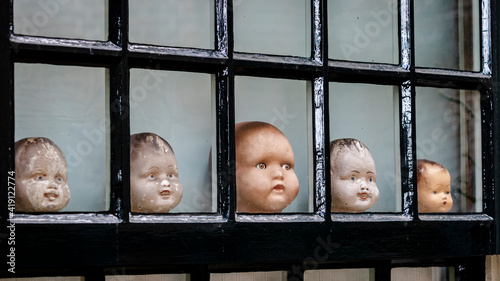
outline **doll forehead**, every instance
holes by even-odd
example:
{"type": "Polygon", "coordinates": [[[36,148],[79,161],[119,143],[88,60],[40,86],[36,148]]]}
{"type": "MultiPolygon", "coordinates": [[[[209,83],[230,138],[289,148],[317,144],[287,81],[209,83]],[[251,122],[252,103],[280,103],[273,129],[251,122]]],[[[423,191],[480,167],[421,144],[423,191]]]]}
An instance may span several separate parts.
{"type": "Polygon", "coordinates": [[[16,163],[21,165],[30,163],[30,167],[35,161],[42,160],[51,162],[56,161],[62,162],[65,166],[65,160],[64,156],[62,152],[59,148],[47,142],[27,142],[22,144],[22,146],[18,147],[18,150],[16,154],[16,163]]]}

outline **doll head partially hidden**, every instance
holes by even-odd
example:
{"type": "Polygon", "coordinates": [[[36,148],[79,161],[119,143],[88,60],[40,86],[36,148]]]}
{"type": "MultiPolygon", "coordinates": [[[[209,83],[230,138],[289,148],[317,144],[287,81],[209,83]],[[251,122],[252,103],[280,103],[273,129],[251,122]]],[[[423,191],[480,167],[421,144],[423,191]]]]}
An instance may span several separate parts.
{"type": "Polygon", "coordinates": [[[267,123],[254,121],[252,122],[244,122],[236,124],[235,138],[236,146],[236,176],[237,198],[237,211],[251,213],[279,213],[291,203],[296,197],[299,191],[299,182],[294,170],[294,154],[291,146],[284,134],[273,125],[267,123]]]}
{"type": "Polygon", "coordinates": [[[417,159],[417,179],[418,201],[418,209],[420,213],[446,212],[450,211],[453,205],[453,200],[450,191],[450,185],[451,179],[448,170],[442,165],[432,161],[424,159],[417,159]]]}
{"type": "Polygon", "coordinates": [[[365,145],[357,139],[339,139],[332,141],[330,145],[331,183],[332,203],[331,210],[334,212],[363,212],[375,205],[379,197],[379,191],[376,185],[376,177],[375,164],[370,151],[365,145]]]}
{"type": "Polygon", "coordinates": [[[64,155],[60,148],[48,138],[37,137],[25,138],[16,142],[15,147],[16,192],[15,194],[16,204],[15,211],[28,212],[56,212],[62,210],[68,203],[70,199],[70,193],[67,182],[67,167],[64,155]]]}
{"type": "Polygon", "coordinates": [[[132,212],[153,213],[166,213],[179,204],[183,194],[183,189],[178,177],[178,171],[176,159],[173,151],[169,143],[159,136],[153,133],[140,133],[131,135],[130,166],[131,208],[132,212]]]}

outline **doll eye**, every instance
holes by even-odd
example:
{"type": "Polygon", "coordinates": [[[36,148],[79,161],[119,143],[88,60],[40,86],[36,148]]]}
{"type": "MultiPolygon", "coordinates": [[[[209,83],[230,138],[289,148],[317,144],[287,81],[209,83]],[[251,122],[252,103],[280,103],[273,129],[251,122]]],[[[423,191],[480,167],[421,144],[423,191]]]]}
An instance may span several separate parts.
{"type": "Polygon", "coordinates": [[[169,174],[168,177],[169,178],[171,179],[175,177],[174,176],[173,174],[169,174]]]}
{"type": "Polygon", "coordinates": [[[290,168],[291,168],[289,164],[286,164],[282,165],[282,168],[286,170],[290,170],[290,168]]]}
{"type": "Polygon", "coordinates": [[[37,178],[37,180],[43,180],[43,179],[42,175],[38,175],[37,178]]]}
{"type": "Polygon", "coordinates": [[[61,182],[63,180],[61,179],[63,178],[59,177],[58,176],[57,181],[61,182]]]}
{"type": "Polygon", "coordinates": [[[446,194],[450,194],[450,191],[447,191],[446,194]]]}
{"type": "Polygon", "coordinates": [[[260,163],[256,165],[256,168],[261,169],[261,170],[266,169],[266,164],[264,163],[260,163]]]}
{"type": "Polygon", "coordinates": [[[373,182],[373,179],[371,178],[369,178],[369,182],[373,182]]]}
{"type": "Polygon", "coordinates": [[[433,194],[437,194],[437,191],[433,191],[433,194]]]}
{"type": "Polygon", "coordinates": [[[353,181],[355,181],[355,177],[353,175],[350,179],[353,181]]]}
{"type": "Polygon", "coordinates": [[[149,177],[151,179],[155,179],[156,178],[154,174],[150,174],[149,177]]]}

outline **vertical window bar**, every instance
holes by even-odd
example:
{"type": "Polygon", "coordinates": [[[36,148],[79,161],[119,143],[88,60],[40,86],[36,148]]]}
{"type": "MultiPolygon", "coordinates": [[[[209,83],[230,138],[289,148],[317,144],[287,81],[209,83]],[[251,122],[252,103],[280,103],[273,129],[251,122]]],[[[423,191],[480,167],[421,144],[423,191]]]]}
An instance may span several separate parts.
{"type": "Polygon", "coordinates": [[[128,45],[128,0],[109,0],[109,40],[113,43],[122,48],[122,54],[115,63],[111,66],[110,73],[110,135],[110,158],[111,156],[110,171],[111,176],[110,189],[111,197],[110,210],[125,222],[129,222],[130,204],[130,163],[129,159],[130,145],[130,133],[129,122],[130,118],[129,97],[129,84],[128,53],[127,49],[128,45]]]}
{"type": "Polygon", "coordinates": [[[401,167],[403,203],[402,209],[404,214],[410,218],[415,218],[417,210],[416,177],[415,173],[414,175],[416,159],[414,159],[415,151],[415,134],[414,117],[415,113],[414,108],[415,101],[414,94],[414,88],[409,80],[402,84],[400,92],[400,101],[401,115],[400,132],[401,167]]]}
{"type": "Polygon", "coordinates": [[[234,46],[233,23],[233,0],[216,0],[216,28],[217,40],[216,44],[219,52],[228,56],[228,62],[227,67],[217,74],[216,100],[217,136],[217,174],[219,211],[222,216],[231,222],[235,222],[236,210],[236,177],[234,129],[235,118],[234,109],[234,69],[233,56],[234,46]]]}
{"type": "Polygon", "coordinates": [[[415,165],[416,161],[415,157],[416,153],[415,118],[415,75],[414,34],[413,29],[414,23],[413,0],[400,0],[399,14],[401,31],[400,33],[401,47],[400,45],[401,66],[405,69],[410,70],[410,80],[403,82],[400,89],[400,143],[402,195],[403,195],[402,206],[403,213],[410,218],[415,218],[417,215],[417,205],[416,182],[415,165]]]}
{"type": "MultiPolygon", "coordinates": [[[[494,93],[491,97],[492,107],[497,110],[492,111],[492,117],[495,121],[493,127],[493,133],[492,137],[494,141],[493,145],[491,148],[493,152],[493,157],[492,161],[495,168],[490,188],[494,195],[495,196],[489,200],[496,200],[493,202],[500,202],[500,192],[496,192],[499,188],[495,186],[500,182],[500,112],[500,95],[498,94],[500,91],[500,78],[499,63],[500,49],[496,44],[492,50],[493,52],[492,56],[493,60],[492,93],[494,93]]],[[[495,0],[492,8],[492,17],[491,15],[492,22],[491,26],[494,28],[492,34],[492,42],[499,42],[500,38],[499,25],[500,2],[495,0]]],[[[495,232],[496,234],[494,238],[496,243],[494,249],[496,254],[500,253],[500,226],[498,214],[500,214],[500,204],[496,203],[492,208],[491,212],[495,211],[495,232]]],[[[485,184],[485,180],[483,180],[483,187],[485,184]]],[[[487,150],[483,146],[483,150],[487,150]]]]}
{"type": "Polygon", "coordinates": [[[491,61],[492,63],[491,54],[491,9],[491,5],[490,0],[481,0],[481,36],[482,47],[481,45],[482,53],[482,73],[484,74],[491,75],[492,71],[491,70],[491,61]]]}
{"type": "Polygon", "coordinates": [[[330,140],[329,129],[328,88],[329,84],[328,73],[328,41],[327,0],[312,0],[312,10],[313,14],[312,33],[313,50],[312,59],[317,62],[322,64],[323,68],[322,77],[314,79],[313,89],[313,104],[314,154],[314,181],[315,185],[314,202],[314,210],[317,215],[324,216],[326,221],[331,221],[331,196],[330,169],[329,146],[330,140]]]}
{"type": "Polygon", "coordinates": [[[412,63],[411,56],[412,51],[411,44],[410,11],[410,5],[409,0],[400,0],[400,11],[399,15],[400,25],[400,64],[403,69],[409,70],[412,63]]]}
{"type": "Polygon", "coordinates": [[[483,212],[488,215],[495,217],[495,207],[494,200],[495,196],[494,183],[493,179],[495,170],[494,155],[491,151],[494,151],[494,139],[493,137],[495,133],[494,126],[494,120],[500,120],[500,119],[494,119],[494,112],[495,114],[493,96],[489,91],[481,91],[481,104],[482,136],[481,140],[483,165],[483,181],[482,185],[483,193],[483,212]]]}

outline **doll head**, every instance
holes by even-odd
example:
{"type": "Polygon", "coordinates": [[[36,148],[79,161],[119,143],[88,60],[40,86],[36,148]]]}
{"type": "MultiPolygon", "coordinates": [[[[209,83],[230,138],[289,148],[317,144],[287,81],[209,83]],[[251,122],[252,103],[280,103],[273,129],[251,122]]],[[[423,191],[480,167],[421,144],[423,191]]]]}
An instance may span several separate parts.
{"type": "Polygon", "coordinates": [[[166,213],[179,204],[183,194],[183,189],[178,177],[178,170],[175,155],[170,145],[164,139],[153,133],[140,133],[131,135],[130,166],[131,208],[132,212],[153,213],[166,213]]]}
{"type": "Polygon", "coordinates": [[[243,122],[237,124],[235,129],[236,155],[236,176],[237,198],[237,211],[251,213],[279,213],[291,203],[297,195],[299,190],[299,182],[294,170],[294,154],[291,146],[284,134],[278,129],[270,124],[262,122],[243,122]]]}
{"type": "Polygon", "coordinates": [[[375,164],[370,151],[364,144],[355,139],[338,139],[331,142],[330,147],[331,181],[332,204],[331,209],[334,212],[363,212],[375,205],[379,197],[379,191],[376,185],[376,177],[375,164]]]}
{"type": "Polygon", "coordinates": [[[453,205],[453,200],[450,193],[450,185],[451,179],[448,170],[443,166],[435,162],[424,159],[417,159],[417,177],[418,209],[420,213],[445,212],[450,211],[453,205]]]}
{"type": "Polygon", "coordinates": [[[56,212],[66,207],[70,199],[70,193],[67,182],[67,167],[65,158],[63,153],[58,146],[49,139],[41,137],[22,139],[16,142],[15,147],[16,197],[16,211],[27,212],[56,212]]]}

